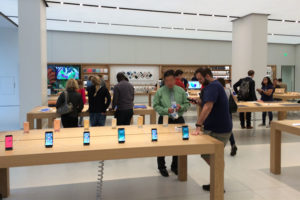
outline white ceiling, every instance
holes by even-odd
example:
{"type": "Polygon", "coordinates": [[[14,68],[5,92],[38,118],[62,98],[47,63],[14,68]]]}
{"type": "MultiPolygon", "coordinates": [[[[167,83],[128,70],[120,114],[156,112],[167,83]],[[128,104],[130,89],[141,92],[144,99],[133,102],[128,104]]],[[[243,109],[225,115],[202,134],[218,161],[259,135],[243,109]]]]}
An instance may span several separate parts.
{"type": "MultiPolygon", "coordinates": [[[[114,34],[137,35],[145,36],[166,37],[200,39],[223,40],[231,40],[232,36],[231,32],[233,16],[241,17],[251,13],[261,13],[270,14],[269,19],[285,20],[285,22],[268,20],[268,41],[276,43],[300,44],[300,23],[296,23],[300,18],[300,0],[192,0],[63,0],[64,4],[48,2],[47,15],[47,29],[52,30],[73,31],[114,34]],[[64,3],[77,3],[82,5],[67,5],[64,3]],[[86,6],[82,4],[90,4],[97,7],[86,6]],[[54,21],[48,19],[57,19],[66,21],[54,21]],[[189,15],[184,13],[191,13],[197,15],[189,15]],[[219,18],[218,14],[224,16],[219,18]],[[138,11],[133,9],[143,9],[138,11]],[[123,8],[132,8],[130,10],[123,8]],[[74,20],[79,22],[71,22],[74,20]],[[295,22],[286,21],[291,20],[295,22]]],[[[0,0],[0,11],[9,16],[17,16],[17,0],[0,0]]],[[[11,19],[17,22],[17,18],[13,17],[11,19]]],[[[59,0],[53,0],[59,2],[59,0]]]]}

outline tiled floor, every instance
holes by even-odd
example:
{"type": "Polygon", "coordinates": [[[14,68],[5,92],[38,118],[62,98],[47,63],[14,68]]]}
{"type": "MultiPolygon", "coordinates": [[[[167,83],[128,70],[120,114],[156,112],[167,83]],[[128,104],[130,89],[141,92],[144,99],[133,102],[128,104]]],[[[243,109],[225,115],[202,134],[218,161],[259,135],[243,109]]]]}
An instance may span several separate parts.
{"type": "MultiPolygon", "coordinates": [[[[300,137],[283,134],[282,157],[282,174],[278,176],[273,175],[269,173],[269,129],[263,128],[259,128],[249,131],[240,129],[237,116],[234,116],[234,132],[238,147],[238,153],[236,157],[231,157],[229,144],[225,150],[225,160],[226,164],[225,175],[225,200],[300,200],[300,159],[299,155],[300,147],[300,137]]],[[[209,168],[199,156],[195,155],[188,158],[188,172],[189,174],[188,181],[183,183],[176,180],[175,174],[170,173],[170,178],[164,178],[159,176],[155,158],[105,161],[103,195],[103,199],[110,200],[134,200],[147,199],[152,200],[156,199],[165,200],[188,200],[209,199],[209,193],[202,191],[201,186],[208,183],[209,179],[209,168]]],[[[87,163],[66,164],[42,166],[13,168],[11,170],[11,196],[6,200],[63,200],[67,199],[78,200],[96,200],[97,162],[85,162],[87,163]]],[[[196,117],[195,111],[189,111],[186,115],[186,121],[191,125],[195,123],[196,117]]],[[[288,119],[299,119],[300,114],[296,113],[290,113],[288,119]]],[[[170,166],[171,158],[167,158],[168,167],[170,166]]],[[[260,113],[256,113],[257,118],[261,118],[260,113]]],[[[256,124],[261,123],[258,120],[256,124]]],[[[110,123],[109,119],[106,123],[110,123]]]]}

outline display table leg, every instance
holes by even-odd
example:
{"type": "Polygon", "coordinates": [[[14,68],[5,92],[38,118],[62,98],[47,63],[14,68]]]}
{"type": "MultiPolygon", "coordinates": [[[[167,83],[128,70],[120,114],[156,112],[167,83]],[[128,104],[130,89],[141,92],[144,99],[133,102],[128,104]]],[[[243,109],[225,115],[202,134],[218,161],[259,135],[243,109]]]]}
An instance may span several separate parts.
{"type": "Polygon", "coordinates": [[[48,118],[48,128],[53,128],[54,119],[56,118],[48,118]]]}
{"type": "Polygon", "coordinates": [[[153,109],[153,111],[150,115],[150,124],[156,124],[156,113],[153,109]]]}
{"type": "Polygon", "coordinates": [[[145,126],[145,115],[141,115],[143,118],[143,123],[145,126]]]}
{"type": "Polygon", "coordinates": [[[281,133],[282,135],[281,131],[277,130],[276,129],[274,126],[271,126],[271,133],[270,150],[270,169],[271,173],[276,174],[280,174],[281,172],[281,133]]]}
{"type": "Polygon", "coordinates": [[[9,168],[0,168],[0,195],[1,193],[3,198],[7,198],[8,197],[10,193],[9,178],[9,168]]]}
{"type": "Polygon", "coordinates": [[[178,180],[181,181],[187,181],[187,155],[183,155],[185,156],[178,156],[178,180]]]}
{"type": "Polygon", "coordinates": [[[215,148],[215,153],[210,155],[210,200],[224,200],[224,148],[223,144],[217,144],[215,148]]]}
{"type": "Polygon", "coordinates": [[[287,117],[287,112],[285,111],[279,111],[278,114],[278,120],[285,120],[287,117]]]}
{"type": "Polygon", "coordinates": [[[29,127],[30,129],[34,129],[34,118],[31,118],[33,117],[29,114],[27,114],[27,122],[29,122],[29,127]]]}
{"type": "Polygon", "coordinates": [[[37,128],[38,129],[42,129],[42,119],[36,119],[37,126],[36,124],[37,128]]]}

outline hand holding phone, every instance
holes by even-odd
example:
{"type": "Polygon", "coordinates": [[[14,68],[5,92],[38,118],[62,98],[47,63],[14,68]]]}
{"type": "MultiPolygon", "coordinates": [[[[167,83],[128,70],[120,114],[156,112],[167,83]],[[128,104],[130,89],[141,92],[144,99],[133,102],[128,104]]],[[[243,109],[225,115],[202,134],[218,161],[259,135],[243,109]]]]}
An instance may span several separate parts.
{"type": "Polygon", "coordinates": [[[53,132],[51,131],[47,132],[45,132],[45,147],[47,148],[51,148],[53,145],[53,132]]]}
{"type": "Polygon", "coordinates": [[[118,142],[121,143],[125,143],[125,129],[123,128],[119,128],[118,131],[118,142]]]}
{"type": "Polygon", "coordinates": [[[11,135],[6,135],[5,138],[5,149],[8,150],[12,150],[13,148],[13,136],[11,135]]]}
{"type": "Polygon", "coordinates": [[[90,132],[89,131],[85,131],[83,134],[83,144],[85,145],[89,145],[90,143],[90,132]]]}
{"type": "Polygon", "coordinates": [[[196,100],[191,98],[187,98],[189,102],[190,101],[192,103],[197,104],[197,101],[196,100]]]}
{"type": "Polygon", "coordinates": [[[152,138],[152,142],[158,141],[157,140],[158,138],[157,133],[157,129],[155,128],[154,127],[151,131],[152,138]]]}

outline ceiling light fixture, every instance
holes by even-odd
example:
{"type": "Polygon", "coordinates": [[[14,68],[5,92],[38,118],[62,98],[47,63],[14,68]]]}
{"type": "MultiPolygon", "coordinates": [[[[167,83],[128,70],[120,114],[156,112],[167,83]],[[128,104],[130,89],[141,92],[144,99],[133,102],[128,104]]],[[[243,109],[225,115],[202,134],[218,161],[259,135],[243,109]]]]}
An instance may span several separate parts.
{"type": "Polygon", "coordinates": [[[285,21],[283,18],[282,22],[284,23],[285,21]]]}
{"type": "Polygon", "coordinates": [[[80,2],[80,6],[83,6],[82,2],[81,4],[80,2]]]}
{"type": "Polygon", "coordinates": [[[214,13],[213,15],[212,13],[212,17],[215,17],[214,13]]]}
{"type": "Polygon", "coordinates": [[[60,2],[61,5],[65,4],[63,3],[65,2],[60,2]]]}

